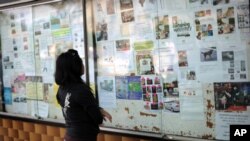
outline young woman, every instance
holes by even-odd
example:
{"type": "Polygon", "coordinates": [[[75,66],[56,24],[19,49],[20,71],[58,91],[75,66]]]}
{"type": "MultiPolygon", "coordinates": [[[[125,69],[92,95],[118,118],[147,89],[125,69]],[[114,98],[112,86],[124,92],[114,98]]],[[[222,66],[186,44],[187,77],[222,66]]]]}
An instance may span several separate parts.
{"type": "Polygon", "coordinates": [[[103,121],[107,119],[111,122],[112,118],[110,114],[103,109],[99,107],[94,97],[90,87],[80,78],[84,73],[84,68],[83,63],[76,50],[71,49],[66,52],[59,55],[56,61],[55,80],[59,87],[57,94],[57,99],[62,108],[63,115],[66,123],[66,128],[65,141],[97,141],[97,136],[99,132],[99,126],[103,121]]]}

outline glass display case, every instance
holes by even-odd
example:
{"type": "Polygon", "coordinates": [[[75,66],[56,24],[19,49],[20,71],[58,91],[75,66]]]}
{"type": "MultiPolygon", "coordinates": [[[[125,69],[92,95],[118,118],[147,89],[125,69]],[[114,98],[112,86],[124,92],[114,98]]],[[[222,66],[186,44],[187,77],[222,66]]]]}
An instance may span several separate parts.
{"type": "Polygon", "coordinates": [[[64,1],[47,3],[1,10],[0,19],[1,34],[2,77],[3,101],[6,113],[28,116],[39,119],[48,120],[63,121],[62,113],[55,96],[58,88],[54,81],[55,60],[58,55],[70,48],[77,49],[83,61],[87,72],[82,78],[93,88],[100,106],[110,112],[113,118],[112,122],[104,122],[102,128],[119,131],[127,131],[131,133],[156,134],[162,137],[180,136],[202,139],[229,140],[229,124],[250,124],[249,108],[250,104],[250,61],[250,50],[249,1],[245,0],[116,0],[66,0],[64,1]]]}
{"type": "MultiPolygon", "coordinates": [[[[3,94],[4,104],[6,112],[24,115],[28,115],[32,117],[59,119],[63,120],[62,114],[59,105],[56,101],[55,95],[58,88],[54,81],[55,61],[57,56],[61,53],[71,48],[76,49],[85,64],[85,41],[83,15],[83,4],[81,0],[75,0],[73,1],[69,1],[53,2],[42,4],[14,8],[1,11],[1,36],[1,48],[2,62],[3,82],[3,94]]],[[[86,75],[82,77],[86,81],[86,75]]]]}

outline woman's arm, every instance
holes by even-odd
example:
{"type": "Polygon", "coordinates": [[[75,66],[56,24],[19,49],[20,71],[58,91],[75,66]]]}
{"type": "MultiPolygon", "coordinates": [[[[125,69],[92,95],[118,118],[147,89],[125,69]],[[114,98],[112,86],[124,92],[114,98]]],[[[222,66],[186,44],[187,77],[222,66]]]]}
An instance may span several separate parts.
{"type": "Polygon", "coordinates": [[[111,113],[109,113],[105,110],[102,108],[100,108],[100,111],[102,115],[104,120],[106,121],[108,119],[111,123],[112,121],[112,116],[109,114],[111,113]]]}

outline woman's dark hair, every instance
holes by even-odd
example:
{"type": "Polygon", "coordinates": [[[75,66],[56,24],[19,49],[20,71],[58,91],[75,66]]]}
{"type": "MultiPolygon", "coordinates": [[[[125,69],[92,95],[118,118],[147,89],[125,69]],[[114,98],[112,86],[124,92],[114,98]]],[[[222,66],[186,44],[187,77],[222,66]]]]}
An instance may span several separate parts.
{"type": "Polygon", "coordinates": [[[78,83],[83,83],[83,79],[82,81],[81,76],[83,73],[83,69],[84,69],[82,60],[79,56],[77,51],[73,49],[69,49],[67,52],[61,53],[58,57],[56,61],[55,80],[55,82],[59,85],[63,86],[67,86],[78,83]]]}

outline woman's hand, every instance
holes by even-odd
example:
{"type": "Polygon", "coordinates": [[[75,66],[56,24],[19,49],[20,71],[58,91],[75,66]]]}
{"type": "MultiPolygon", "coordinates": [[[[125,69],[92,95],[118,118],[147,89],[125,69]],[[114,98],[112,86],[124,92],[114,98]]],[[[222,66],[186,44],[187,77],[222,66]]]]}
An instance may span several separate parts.
{"type": "Polygon", "coordinates": [[[102,115],[103,116],[105,121],[108,119],[111,123],[112,121],[112,117],[108,112],[103,109],[100,109],[100,111],[102,115]]]}

